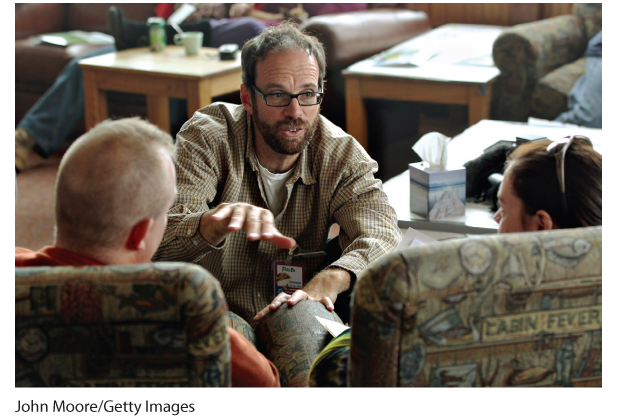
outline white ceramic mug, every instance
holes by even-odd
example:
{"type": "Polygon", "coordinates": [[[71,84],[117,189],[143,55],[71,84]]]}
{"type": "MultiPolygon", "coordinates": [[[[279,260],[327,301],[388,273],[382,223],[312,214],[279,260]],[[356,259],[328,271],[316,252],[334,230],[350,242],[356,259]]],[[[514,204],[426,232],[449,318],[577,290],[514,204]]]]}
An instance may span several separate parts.
{"type": "Polygon", "coordinates": [[[195,31],[196,32],[184,32],[181,34],[175,34],[173,38],[175,45],[185,45],[186,55],[197,55],[202,47],[203,37],[203,33],[195,31]]]}

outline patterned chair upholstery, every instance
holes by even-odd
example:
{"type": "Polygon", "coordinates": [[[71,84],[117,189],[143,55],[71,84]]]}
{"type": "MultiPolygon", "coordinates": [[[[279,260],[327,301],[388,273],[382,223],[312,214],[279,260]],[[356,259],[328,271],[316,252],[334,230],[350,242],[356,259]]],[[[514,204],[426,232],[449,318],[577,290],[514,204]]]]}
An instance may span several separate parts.
{"type": "Polygon", "coordinates": [[[15,374],[15,387],[50,386],[112,386],[116,387],[151,386],[209,386],[229,386],[231,381],[227,307],[219,282],[204,269],[196,265],[158,262],[151,264],[115,266],[15,268],[15,331],[16,335],[15,374]]]}
{"type": "Polygon", "coordinates": [[[601,329],[602,269],[602,231],[601,226],[548,232],[494,235],[476,239],[453,240],[394,252],[377,261],[360,277],[354,292],[350,353],[348,368],[348,384],[352,386],[447,386],[602,386],[602,333],[601,329]]]}
{"type": "Polygon", "coordinates": [[[493,61],[501,72],[493,86],[492,119],[518,121],[527,121],[529,116],[552,120],[568,109],[567,97],[578,78],[585,72],[586,64],[583,56],[589,40],[602,29],[602,3],[574,4],[572,15],[565,15],[524,24],[516,25],[505,30],[495,41],[493,47],[493,61]]]}

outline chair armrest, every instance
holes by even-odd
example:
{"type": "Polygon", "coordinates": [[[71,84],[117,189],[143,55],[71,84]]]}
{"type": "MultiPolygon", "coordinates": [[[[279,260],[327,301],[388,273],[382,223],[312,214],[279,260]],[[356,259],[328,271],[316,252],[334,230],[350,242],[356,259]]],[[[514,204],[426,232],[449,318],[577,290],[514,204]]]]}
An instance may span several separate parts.
{"type": "Polygon", "coordinates": [[[306,387],[308,382],[308,375],[312,364],[319,354],[332,338],[328,331],[319,323],[315,316],[342,323],[338,315],[334,312],[328,311],[323,304],[314,301],[302,300],[293,306],[283,305],[273,312],[269,312],[263,319],[259,321],[255,329],[258,342],[258,349],[278,368],[282,387],[306,387]]]}
{"type": "Polygon", "coordinates": [[[504,31],[495,41],[493,47],[493,57],[495,64],[500,70],[502,74],[518,77],[522,87],[530,88],[534,86],[539,79],[556,68],[573,61],[582,56],[585,50],[587,42],[582,22],[579,18],[573,15],[565,15],[549,19],[515,26],[504,31]]]}
{"type": "Polygon", "coordinates": [[[516,120],[526,121],[530,111],[530,100],[535,86],[540,79],[553,70],[582,56],[585,50],[587,41],[582,20],[575,15],[566,15],[514,26],[505,30],[495,41],[493,47],[493,59],[495,64],[501,72],[494,86],[493,103],[493,117],[497,119],[516,120]]]}

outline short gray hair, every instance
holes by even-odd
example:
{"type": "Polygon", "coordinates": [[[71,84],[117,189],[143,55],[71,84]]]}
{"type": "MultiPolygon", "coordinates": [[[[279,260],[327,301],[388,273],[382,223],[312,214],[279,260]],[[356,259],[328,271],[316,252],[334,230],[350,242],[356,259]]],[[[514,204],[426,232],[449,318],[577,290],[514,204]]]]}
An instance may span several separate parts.
{"type": "Polygon", "coordinates": [[[138,118],[128,118],[113,121],[109,120],[102,122],[76,140],[66,152],[60,164],[56,182],[56,198],[55,205],[57,238],[74,247],[92,249],[109,249],[120,244],[136,223],[146,218],[155,218],[168,209],[164,207],[170,198],[165,188],[170,179],[165,166],[165,155],[173,159],[173,141],[171,136],[155,126],[138,118]]]}
{"type": "Polygon", "coordinates": [[[279,26],[269,26],[258,35],[247,42],[243,46],[241,58],[242,70],[242,82],[250,89],[255,86],[256,72],[256,66],[257,62],[262,61],[271,53],[277,53],[297,48],[302,50],[315,57],[319,69],[318,86],[324,88],[326,65],[325,52],[323,46],[317,38],[299,30],[296,24],[287,21],[283,21],[279,26]]]}

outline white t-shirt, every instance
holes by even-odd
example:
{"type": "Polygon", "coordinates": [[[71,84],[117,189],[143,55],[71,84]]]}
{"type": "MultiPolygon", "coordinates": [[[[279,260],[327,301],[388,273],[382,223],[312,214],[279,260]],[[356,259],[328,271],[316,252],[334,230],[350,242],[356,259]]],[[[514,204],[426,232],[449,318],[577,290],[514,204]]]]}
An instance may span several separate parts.
{"type": "Polygon", "coordinates": [[[264,187],[268,205],[275,218],[283,209],[287,198],[287,190],[284,186],[286,181],[291,177],[294,168],[290,169],[288,172],[277,174],[272,173],[258,163],[258,166],[264,187]]]}

